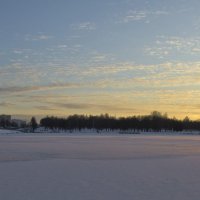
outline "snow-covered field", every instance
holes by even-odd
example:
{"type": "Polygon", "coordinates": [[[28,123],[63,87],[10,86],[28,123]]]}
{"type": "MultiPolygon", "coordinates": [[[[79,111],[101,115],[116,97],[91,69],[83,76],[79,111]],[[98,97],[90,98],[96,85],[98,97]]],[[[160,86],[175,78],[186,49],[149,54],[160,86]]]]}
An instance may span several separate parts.
{"type": "Polygon", "coordinates": [[[78,135],[74,136],[70,135],[66,136],[59,135],[45,136],[39,135],[35,136],[19,135],[4,135],[1,131],[0,142],[0,199],[5,200],[199,200],[200,196],[200,136],[168,136],[126,135],[109,135],[111,136],[98,135],[82,136],[78,135]]]}

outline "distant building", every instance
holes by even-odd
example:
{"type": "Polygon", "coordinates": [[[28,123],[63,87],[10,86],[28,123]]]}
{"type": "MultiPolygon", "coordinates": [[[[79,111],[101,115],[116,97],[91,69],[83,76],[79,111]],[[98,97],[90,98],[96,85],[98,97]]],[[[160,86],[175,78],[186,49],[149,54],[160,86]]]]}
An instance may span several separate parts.
{"type": "Polygon", "coordinates": [[[11,120],[13,124],[14,124],[18,127],[25,127],[26,125],[26,121],[18,119],[13,119],[11,120]]]}
{"type": "Polygon", "coordinates": [[[7,121],[11,122],[11,115],[0,115],[0,121],[7,121]]]}
{"type": "Polygon", "coordinates": [[[6,128],[4,127],[9,127],[11,123],[11,115],[0,115],[0,127],[6,128]]]}

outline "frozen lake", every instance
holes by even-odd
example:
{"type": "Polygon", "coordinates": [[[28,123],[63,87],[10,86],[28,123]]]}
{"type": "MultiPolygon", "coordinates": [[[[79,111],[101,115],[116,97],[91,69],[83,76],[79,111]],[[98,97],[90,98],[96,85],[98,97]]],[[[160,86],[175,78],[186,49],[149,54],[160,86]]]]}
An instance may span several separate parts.
{"type": "Polygon", "coordinates": [[[137,135],[133,136],[0,136],[0,199],[5,200],[199,200],[200,194],[200,136],[148,136],[137,135]]]}

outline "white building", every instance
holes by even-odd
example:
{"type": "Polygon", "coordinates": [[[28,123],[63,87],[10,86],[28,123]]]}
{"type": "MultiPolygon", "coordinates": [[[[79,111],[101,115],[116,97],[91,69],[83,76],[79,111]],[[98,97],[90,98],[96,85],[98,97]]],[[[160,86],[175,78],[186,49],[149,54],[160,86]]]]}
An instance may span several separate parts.
{"type": "Polygon", "coordinates": [[[14,119],[10,120],[15,124],[18,126],[16,127],[22,127],[26,126],[26,121],[18,119],[14,119]]]}

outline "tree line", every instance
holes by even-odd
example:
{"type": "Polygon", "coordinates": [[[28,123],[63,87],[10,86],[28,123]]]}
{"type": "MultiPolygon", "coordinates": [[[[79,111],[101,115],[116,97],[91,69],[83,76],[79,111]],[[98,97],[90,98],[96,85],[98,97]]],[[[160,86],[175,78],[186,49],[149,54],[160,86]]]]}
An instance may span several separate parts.
{"type": "Polygon", "coordinates": [[[168,118],[167,113],[163,114],[157,111],[153,111],[150,115],[139,116],[123,117],[116,118],[118,117],[109,116],[108,114],[104,114],[96,116],[89,115],[71,115],[66,118],[50,117],[46,117],[40,120],[40,125],[46,128],[53,129],[60,129],[72,131],[77,130],[81,131],[83,129],[94,129],[98,131],[107,130],[107,131],[118,130],[125,131],[130,130],[134,132],[143,131],[149,132],[154,131],[158,132],[161,131],[175,131],[192,130],[196,130],[200,131],[200,121],[196,120],[197,121],[191,120],[187,117],[181,120],[174,118],[168,118]]]}

